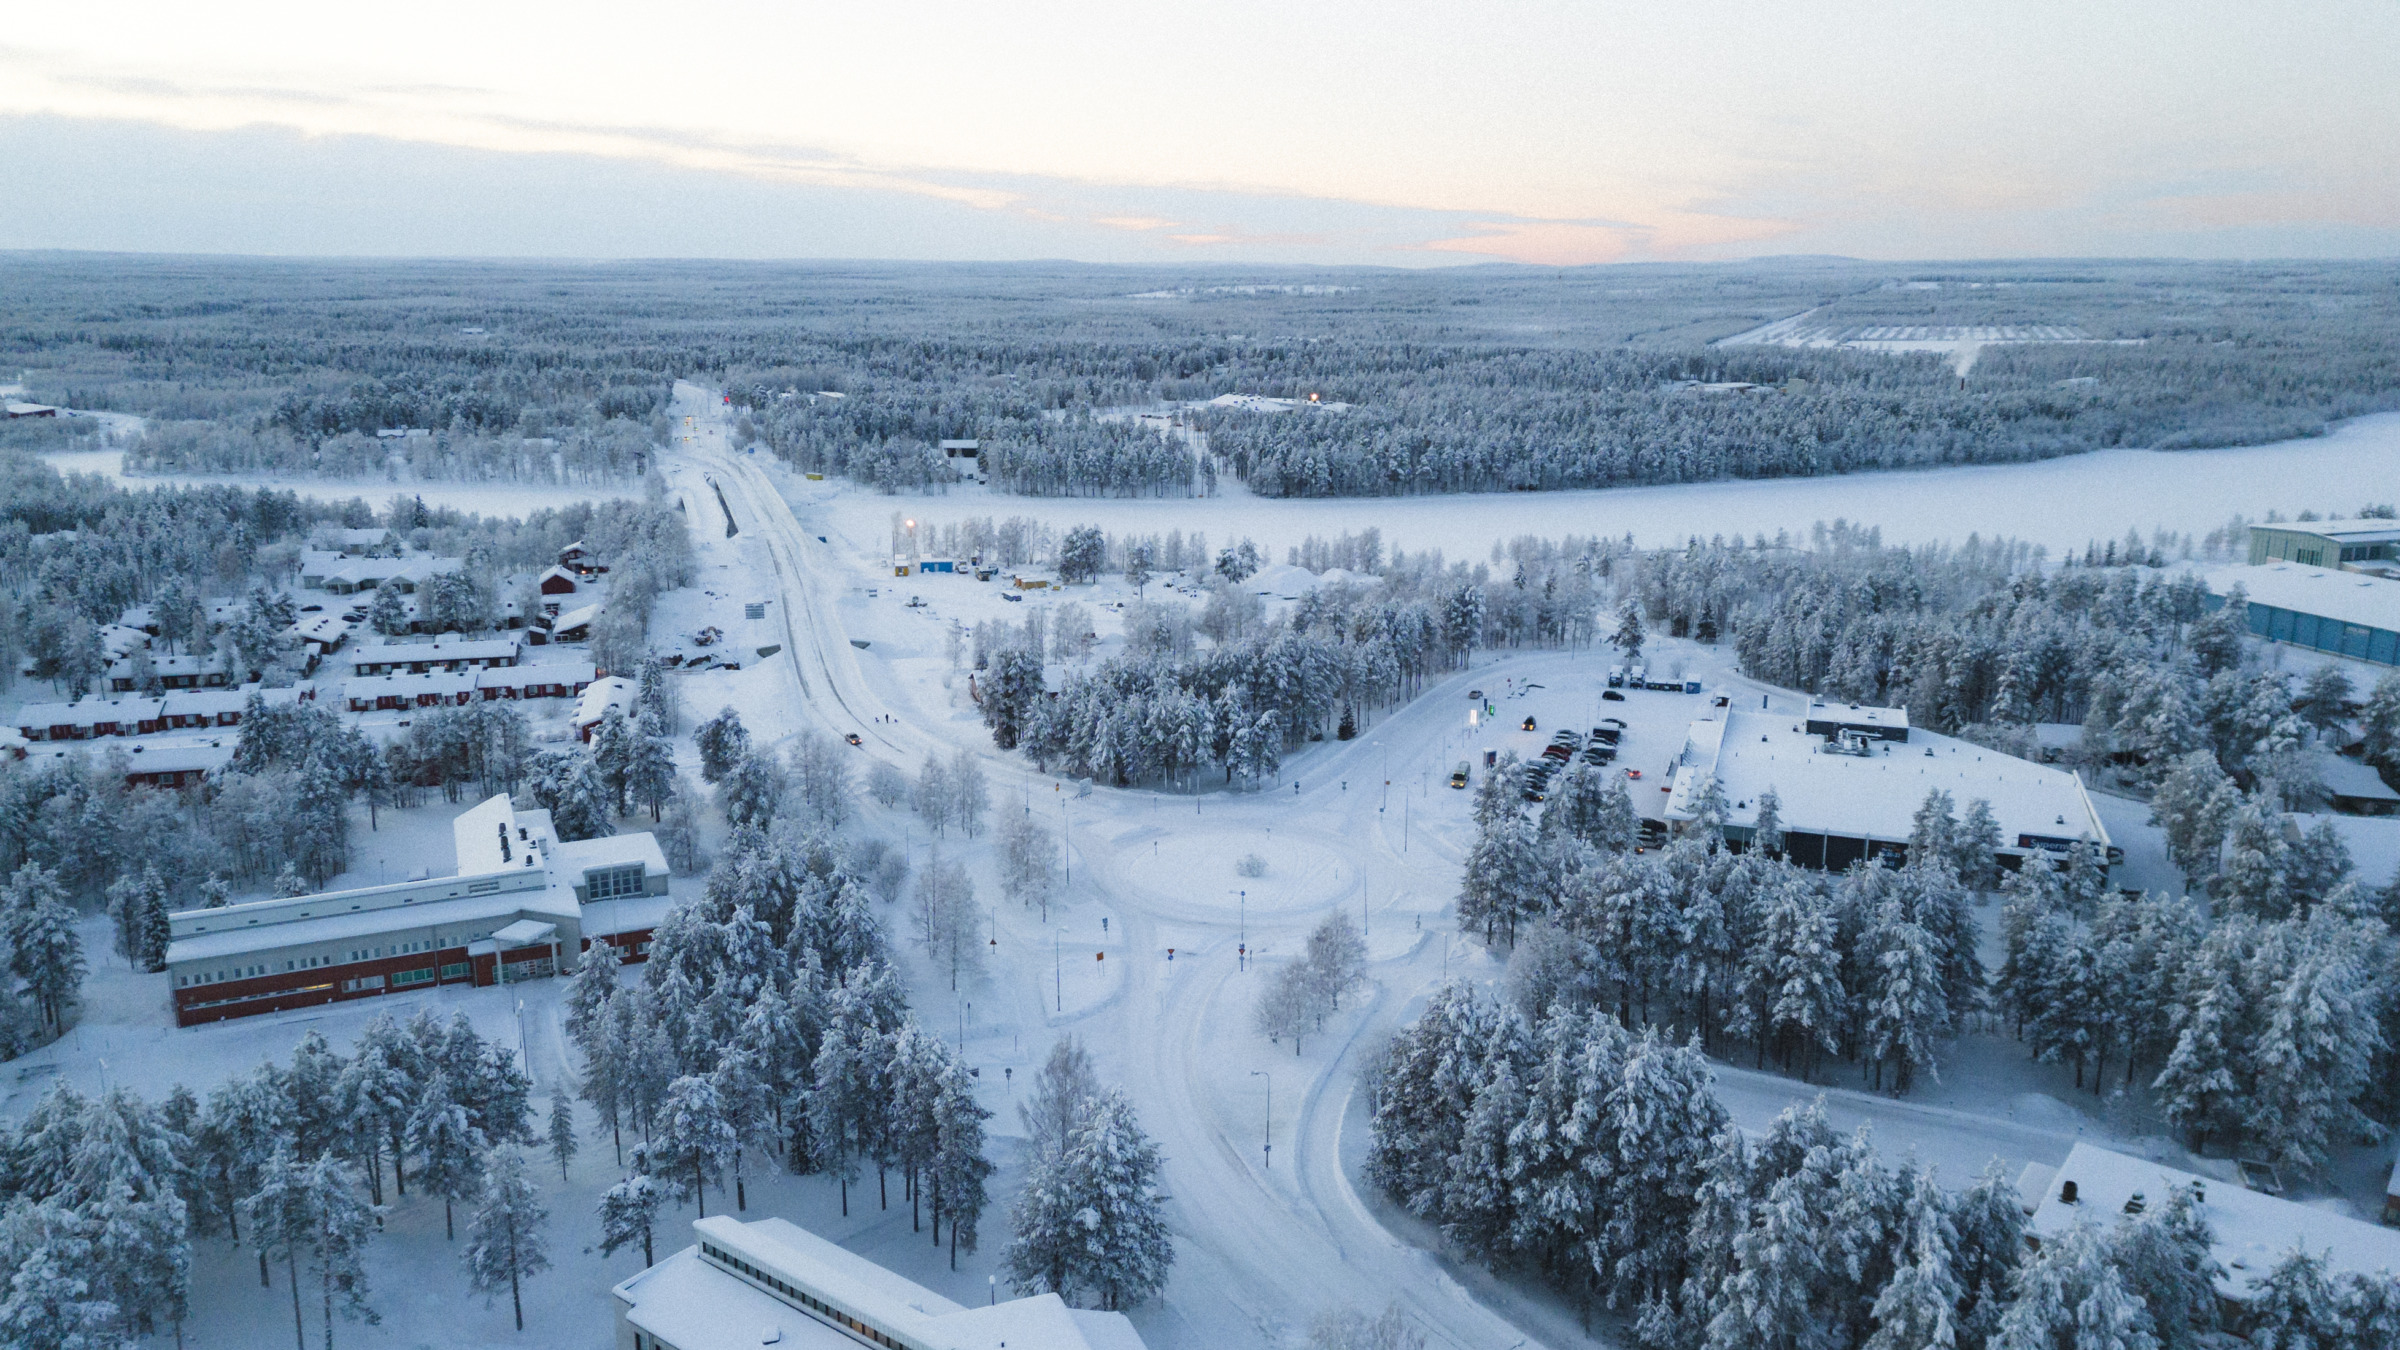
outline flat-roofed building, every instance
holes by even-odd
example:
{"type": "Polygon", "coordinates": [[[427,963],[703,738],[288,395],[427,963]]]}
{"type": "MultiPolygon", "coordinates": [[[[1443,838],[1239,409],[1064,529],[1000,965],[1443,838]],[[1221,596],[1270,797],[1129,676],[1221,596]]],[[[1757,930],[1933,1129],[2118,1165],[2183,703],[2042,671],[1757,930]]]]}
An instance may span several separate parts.
{"type": "Polygon", "coordinates": [[[2199,1210],[2213,1237],[2212,1254],[2220,1267],[2215,1286],[2220,1296],[2236,1305],[2249,1302],[2276,1265],[2295,1249],[2323,1258],[2328,1275],[2355,1273],[2372,1277],[2400,1271],[2400,1232],[2317,1208],[2078,1141],[2062,1164],[2044,1182],[2026,1232],[2035,1243],[2056,1238],[2081,1222],[2111,1229],[2119,1220],[2167,1202],[2172,1191],[2196,1187],[2199,1210]]]}
{"type": "Polygon", "coordinates": [[[1055,1293],[966,1307],[781,1218],[746,1222],[715,1215],[694,1221],[697,1242],[614,1287],[617,1350],[751,1350],[765,1344],[784,1350],[856,1350],[861,1345],[898,1350],[998,1350],[1007,1345],[1039,1350],[1143,1350],[1143,1340],[1124,1314],[1071,1308],[1055,1293]]]}
{"type": "Polygon", "coordinates": [[[2382,665],[2400,665],[2400,580],[2354,571],[2339,571],[2293,562],[2272,562],[2256,567],[2227,569],[2214,574],[2222,590],[2208,597],[2211,607],[2221,607],[2236,583],[2245,593],[2247,627],[2257,637],[2382,665]]]}
{"type": "MultiPolygon", "coordinates": [[[[1904,858],[1917,811],[1930,791],[1946,790],[1961,810],[1973,799],[1987,802],[2000,829],[2000,862],[2011,869],[2035,853],[2061,855],[2082,844],[2108,852],[2111,838],[2077,776],[1937,733],[1918,731],[1906,742],[1876,737],[1842,725],[1830,735],[1811,732],[1821,708],[1813,706],[1806,715],[1728,709],[1691,725],[1677,763],[1663,815],[1670,824],[1688,824],[1707,779],[1714,775],[1729,808],[1724,828],[1728,840],[1746,846],[1755,828],[1760,797],[1771,789],[1777,794],[1786,856],[1803,865],[1838,871],[1863,858],[1904,858]]],[[[1858,710],[1843,708],[1844,717],[1856,722],[1858,710]]]]}
{"type": "Polygon", "coordinates": [[[2253,566],[2282,561],[2338,570],[2400,570],[2400,519],[2366,518],[2265,524],[2250,526],[2250,562],[2253,566]]]}
{"type": "Polygon", "coordinates": [[[605,936],[635,960],[645,959],[649,937],[667,908],[669,871],[653,835],[645,832],[577,842],[557,841],[547,811],[517,811],[504,793],[463,812],[452,824],[458,872],[444,877],[172,913],[166,965],[177,1023],[188,1025],[454,983],[506,983],[572,971],[591,940],[605,936]]]}

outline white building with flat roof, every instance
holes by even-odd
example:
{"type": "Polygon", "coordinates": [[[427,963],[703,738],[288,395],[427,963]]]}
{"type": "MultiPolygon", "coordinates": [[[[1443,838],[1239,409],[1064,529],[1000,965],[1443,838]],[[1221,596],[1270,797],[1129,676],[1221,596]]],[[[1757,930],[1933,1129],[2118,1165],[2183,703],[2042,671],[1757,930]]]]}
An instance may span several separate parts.
{"type": "Polygon", "coordinates": [[[1143,1341],[1124,1314],[1071,1308],[1054,1293],[975,1307],[963,1306],[784,1219],[772,1218],[747,1223],[716,1215],[694,1221],[697,1242],[614,1287],[618,1350],[750,1350],[763,1345],[785,1350],[852,1350],[861,1345],[917,1350],[1143,1350],[1143,1341]]]}
{"type": "Polygon", "coordinates": [[[2078,1141],[2066,1159],[2046,1180],[2028,1225],[2028,1236],[2037,1242],[2059,1236],[2080,1222],[2106,1227],[2165,1200],[2178,1187],[2199,1187],[2199,1210],[2214,1235],[2213,1255],[2223,1269],[2216,1286],[2223,1297],[2239,1302],[2253,1297],[2257,1286],[2287,1254],[2297,1249],[2325,1258],[2328,1274],[2391,1275],[2400,1271],[2400,1230],[2384,1227],[2120,1153],[2078,1141]]]}
{"type": "Polygon", "coordinates": [[[449,876],[173,913],[165,961],[177,1023],[189,1025],[453,983],[491,985],[572,972],[591,939],[606,936],[634,960],[646,958],[647,940],[668,907],[669,869],[653,835],[646,832],[571,842],[557,840],[547,810],[516,810],[508,794],[497,795],[464,812],[452,822],[458,871],[449,876]]]}
{"type": "Polygon", "coordinates": [[[1947,791],[1961,812],[1972,800],[1985,800],[1999,826],[2002,863],[2012,867],[2034,852],[2062,853],[2084,842],[2106,851],[2112,841],[2077,776],[1938,733],[1908,730],[1905,721],[1863,716],[1880,710],[1813,704],[1805,715],[1729,709],[1690,725],[1663,815],[1670,822],[1689,822],[1708,777],[1715,777],[1729,807],[1726,837],[1745,844],[1755,827],[1760,797],[1771,789],[1777,794],[1787,857],[1808,866],[1840,871],[1858,859],[1905,853],[1918,808],[1933,790],[1947,791]],[[1827,723],[1832,734],[1811,729],[1827,723]]]}

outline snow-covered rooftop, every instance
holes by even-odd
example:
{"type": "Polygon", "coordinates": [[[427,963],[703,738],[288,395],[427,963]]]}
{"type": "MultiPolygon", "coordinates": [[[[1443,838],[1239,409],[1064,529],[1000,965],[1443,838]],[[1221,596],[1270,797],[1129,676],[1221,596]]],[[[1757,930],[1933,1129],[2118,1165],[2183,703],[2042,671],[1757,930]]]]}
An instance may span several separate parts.
{"type": "Polygon", "coordinates": [[[611,706],[629,718],[634,714],[638,698],[638,687],[632,679],[619,676],[595,678],[580,695],[573,717],[574,724],[580,728],[602,722],[611,706]]]}
{"type": "Polygon", "coordinates": [[[2267,530],[2311,534],[2351,543],[2363,543],[2400,541],[2400,521],[2388,518],[2346,518],[2330,520],[2262,522],[2251,526],[2252,531],[2267,530]]]}
{"type": "Polygon", "coordinates": [[[833,1318],[853,1320],[881,1332],[877,1342],[922,1350],[997,1350],[1010,1345],[1048,1350],[1142,1350],[1141,1338],[1123,1314],[1069,1309],[1055,1293],[970,1309],[781,1218],[748,1223],[719,1215],[694,1222],[698,1243],[615,1287],[626,1321],[681,1350],[711,1350],[759,1344],[849,1346],[855,1339],[818,1340],[833,1318]]]}
{"type": "Polygon", "coordinates": [[[2389,631],[2400,631],[2400,582],[2357,572],[2335,571],[2296,563],[2276,562],[2258,566],[2223,569],[2213,578],[2220,593],[2237,583],[2243,587],[2250,602],[2389,631]]]}
{"type": "Polygon", "coordinates": [[[2106,847],[2109,835],[2076,776],[1937,733],[1917,731],[1909,742],[1870,740],[1865,757],[1824,752],[1825,738],[1809,734],[1795,715],[1727,709],[1722,717],[1692,723],[1666,810],[1668,820],[1689,820],[1704,778],[1713,771],[1730,807],[1727,824],[1746,829],[1755,825],[1759,797],[1771,787],[1778,795],[1783,830],[1903,843],[1912,835],[1914,813],[1933,789],[1947,790],[1961,811],[1971,800],[1986,800],[2000,827],[2002,848],[2021,851],[2036,840],[2089,840],[2106,847]]]}
{"type": "Polygon", "coordinates": [[[2145,1205],[2164,1204],[2172,1188],[2197,1185],[2203,1189],[2200,1211],[2215,1234],[2214,1255],[2224,1268],[2218,1287],[2227,1297],[2246,1300],[2282,1257],[2296,1248],[2325,1256],[2329,1272],[2400,1272],[2400,1230],[2382,1227],[2078,1141],[2057,1170],[2029,1222],[2029,1233],[2037,1239],[2059,1235],[2081,1221],[2108,1227],[2129,1213],[2128,1204],[2138,1195],[2145,1205]],[[2070,1181],[2076,1188],[2076,1202],[2068,1204],[2060,1197],[2070,1181]]]}
{"type": "Polygon", "coordinates": [[[2360,761],[2329,753],[2316,753],[2308,761],[2331,796],[2373,802],[2400,803],[2400,794],[2387,785],[2376,770],[2360,761]]]}

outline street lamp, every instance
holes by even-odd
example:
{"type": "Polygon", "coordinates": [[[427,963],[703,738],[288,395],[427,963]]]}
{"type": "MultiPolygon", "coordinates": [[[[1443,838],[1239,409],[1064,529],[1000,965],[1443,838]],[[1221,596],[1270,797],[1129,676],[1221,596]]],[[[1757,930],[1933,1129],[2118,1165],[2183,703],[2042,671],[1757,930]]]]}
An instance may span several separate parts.
{"type": "Polygon", "coordinates": [[[1266,1071],[1252,1070],[1250,1075],[1266,1078],[1266,1105],[1262,1135],[1262,1151],[1264,1158],[1263,1170],[1271,1170],[1272,1075],[1266,1071]]]}

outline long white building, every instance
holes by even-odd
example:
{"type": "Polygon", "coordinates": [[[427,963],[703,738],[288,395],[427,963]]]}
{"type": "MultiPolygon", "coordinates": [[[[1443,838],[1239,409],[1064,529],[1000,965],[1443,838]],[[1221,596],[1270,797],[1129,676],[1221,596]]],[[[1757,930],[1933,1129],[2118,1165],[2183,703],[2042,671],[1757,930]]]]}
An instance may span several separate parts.
{"type": "Polygon", "coordinates": [[[1142,1338],[1123,1314],[1070,1308],[1054,1293],[977,1307],[963,1306],[785,1220],[772,1218],[747,1223],[717,1215],[694,1222],[697,1242],[614,1287],[618,1350],[853,1350],[862,1345],[895,1350],[1144,1350],[1142,1338]]]}
{"type": "Polygon", "coordinates": [[[174,913],[166,963],[177,1022],[182,1026],[455,983],[490,985],[571,972],[592,938],[606,936],[639,961],[668,903],[669,870],[653,835],[647,832],[567,843],[557,841],[546,810],[517,811],[502,793],[461,814],[452,824],[458,867],[456,875],[174,913]]]}
{"type": "Polygon", "coordinates": [[[1728,839],[1746,844],[1755,828],[1760,797],[1771,789],[1777,794],[1787,857],[1804,865],[1838,871],[1861,859],[1904,854],[1917,809],[1934,789],[1947,791],[1961,812],[1976,798],[1987,802],[2000,828],[2000,860],[2012,868],[2033,852],[2061,853],[2083,843],[2107,851],[2111,838],[2077,776],[1938,733],[1910,729],[1899,711],[1814,703],[1805,714],[1720,709],[1715,717],[1691,723],[1663,814],[1669,822],[1691,822],[1696,798],[1713,775],[1730,807],[1725,828],[1728,839]]]}

